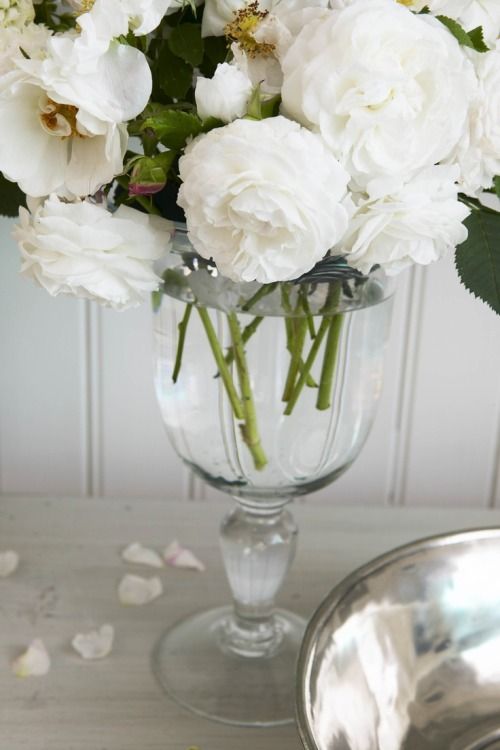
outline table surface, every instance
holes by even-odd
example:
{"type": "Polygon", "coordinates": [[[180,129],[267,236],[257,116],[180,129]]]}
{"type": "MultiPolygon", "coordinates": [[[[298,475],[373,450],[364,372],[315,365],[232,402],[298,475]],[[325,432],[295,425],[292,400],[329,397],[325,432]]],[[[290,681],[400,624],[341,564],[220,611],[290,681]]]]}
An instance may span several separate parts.
{"type": "MultiPolygon", "coordinates": [[[[11,577],[0,581],[0,750],[184,750],[193,745],[205,750],[299,750],[301,745],[294,725],[265,730],[230,727],[193,716],[162,695],[150,672],[150,650],[164,629],[191,611],[227,602],[229,596],[217,547],[218,523],[231,502],[170,503],[157,501],[54,499],[0,497],[0,550],[15,549],[21,556],[20,567],[11,577]],[[175,537],[194,550],[208,566],[205,574],[168,568],[160,572],[166,593],[159,599],[141,608],[122,607],[117,600],[116,589],[121,576],[127,571],[154,575],[153,569],[125,565],[120,556],[121,549],[133,540],[161,548],[175,537]],[[109,658],[98,662],[83,662],[69,645],[73,635],[107,622],[114,624],[116,632],[115,648],[109,658]],[[12,675],[9,664],[35,636],[43,639],[52,655],[52,668],[48,676],[19,679],[12,675]]],[[[500,512],[464,510],[339,508],[312,500],[295,505],[294,512],[300,528],[299,553],[278,602],[308,617],[330,588],[354,568],[390,548],[428,534],[480,526],[500,525],[500,512]]]]}

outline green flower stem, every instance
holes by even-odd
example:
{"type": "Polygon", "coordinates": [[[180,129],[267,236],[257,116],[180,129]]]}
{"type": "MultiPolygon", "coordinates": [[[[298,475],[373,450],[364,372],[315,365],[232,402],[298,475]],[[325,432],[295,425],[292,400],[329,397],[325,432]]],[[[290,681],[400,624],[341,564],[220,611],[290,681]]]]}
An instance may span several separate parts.
{"type": "MultiPolygon", "coordinates": [[[[263,316],[257,316],[243,329],[242,336],[242,340],[245,345],[256,331],[259,326],[263,320],[263,316]]],[[[234,349],[231,347],[225,357],[226,364],[230,366],[234,359],[234,349]]]]}
{"type": "Polygon", "coordinates": [[[244,303],[241,309],[245,312],[251,310],[254,305],[263,298],[274,291],[277,286],[277,281],[272,283],[262,285],[256,293],[244,303]]]}
{"type": "Polygon", "coordinates": [[[305,362],[304,367],[297,383],[289,399],[284,412],[285,415],[290,415],[292,412],[295,406],[318,353],[320,347],[329,327],[329,320],[325,317],[322,321],[312,345],[308,356],[305,362]]]}
{"type": "Polygon", "coordinates": [[[322,368],[316,406],[317,410],[327,410],[331,405],[331,399],[333,388],[333,379],[335,371],[338,350],[343,318],[342,314],[337,314],[331,319],[327,339],[325,346],[325,353],[322,368]]]}
{"type": "Polygon", "coordinates": [[[240,425],[242,436],[252,455],[256,470],[262,470],[268,462],[262,447],[259,432],[248,367],[245,354],[242,335],[238,319],[235,313],[229,313],[227,317],[233,344],[234,357],[238,373],[244,416],[244,424],[240,425]]]}
{"type": "Polygon", "coordinates": [[[288,348],[291,355],[291,359],[282,399],[284,401],[289,401],[299,372],[307,329],[307,322],[305,318],[290,319],[290,329],[291,335],[288,336],[288,348]]]}
{"type": "Polygon", "coordinates": [[[162,216],[161,211],[153,204],[152,199],[145,196],[133,195],[133,200],[139,204],[143,208],[151,215],[162,216]]]}
{"type": "Polygon", "coordinates": [[[181,321],[178,325],[178,341],[175,364],[172,379],[175,384],[177,381],[181,366],[187,328],[192,310],[193,304],[189,302],[186,306],[184,315],[181,321]]]}
{"type": "Polygon", "coordinates": [[[290,415],[292,412],[309,375],[323,340],[329,330],[332,320],[331,315],[337,306],[341,291],[341,285],[331,283],[325,304],[322,309],[323,317],[321,323],[314,339],[303,369],[288,402],[284,412],[285,415],[290,415]]]}
{"type": "Polygon", "coordinates": [[[316,333],[313,318],[310,309],[309,303],[307,297],[307,290],[305,286],[301,286],[299,290],[299,297],[303,311],[305,313],[311,339],[315,339],[316,333]]]}
{"type": "Polygon", "coordinates": [[[230,371],[225,361],[224,355],[208,313],[206,309],[202,307],[197,307],[197,309],[206,332],[220,375],[222,379],[236,419],[242,420],[246,417],[243,408],[234,385],[230,371]]]}

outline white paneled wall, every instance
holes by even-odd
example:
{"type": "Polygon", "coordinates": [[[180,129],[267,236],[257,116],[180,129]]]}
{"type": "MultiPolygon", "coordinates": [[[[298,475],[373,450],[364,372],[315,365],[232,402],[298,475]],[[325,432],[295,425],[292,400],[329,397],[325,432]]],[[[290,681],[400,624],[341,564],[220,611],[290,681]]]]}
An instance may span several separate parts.
{"type": "MultiPolygon", "coordinates": [[[[54,495],[207,498],[214,492],[188,475],[166,440],[155,400],[152,382],[152,342],[149,307],[119,314],[79,301],[51,297],[17,275],[19,261],[7,221],[0,220],[0,493],[54,495]]],[[[500,319],[460,288],[451,258],[428,269],[416,269],[402,278],[396,301],[388,352],[384,390],[375,426],[364,450],[351,469],[332,486],[318,493],[340,503],[485,506],[500,505],[499,443],[500,392],[500,319]]]]}

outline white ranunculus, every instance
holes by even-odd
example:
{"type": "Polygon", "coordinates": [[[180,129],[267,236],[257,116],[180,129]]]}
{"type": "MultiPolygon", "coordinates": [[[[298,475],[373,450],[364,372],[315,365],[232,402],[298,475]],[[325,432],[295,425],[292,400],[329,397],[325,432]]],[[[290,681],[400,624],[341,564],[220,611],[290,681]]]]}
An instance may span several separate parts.
{"type": "Polygon", "coordinates": [[[457,20],[468,32],[482,25],[486,44],[494,46],[500,34],[500,2],[496,0],[414,0],[409,4],[412,9],[420,11],[426,6],[433,15],[441,15],[457,20]]]}
{"type": "Polygon", "coordinates": [[[262,283],[292,279],[311,269],[344,234],[349,219],[344,203],[349,176],[328,151],[320,138],[282,116],[258,121],[242,119],[198,137],[187,149],[180,161],[179,169],[182,182],[177,203],[185,210],[189,236],[197,251],[204,257],[213,258],[221,273],[236,281],[258,281],[262,283]]]}
{"type": "Polygon", "coordinates": [[[282,92],[283,113],[322,135],[332,152],[352,175],[354,187],[363,188],[370,179],[383,175],[408,176],[447,157],[465,133],[466,119],[475,79],[472,66],[449,31],[437,19],[424,15],[416,15],[393,0],[368,0],[354,3],[341,10],[331,10],[328,15],[307,24],[292,44],[282,62],[284,81],[282,92]]]}
{"type": "Polygon", "coordinates": [[[104,206],[85,201],[66,203],[53,195],[31,212],[20,208],[20,223],[14,228],[13,235],[18,242],[22,257],[21,274],[34,280],[52,295],[67,294],[95,300],[107,306],[119,309],[136,306],[146,300],[150,292],[157,289],[160,281],[153,269],[153,262],[161,257],[169,248],[171,233],[171,223],[159,217],[147,215],[131,208],[120,206],[116,212],[110,213],[104,206]]]}
{"type": "Polygon", "coordinates": [[[7,28],[0,28],[0,76],[16,68],[16,60],[20,60],[24,57],[21,49],[31,58],[40,58],[44,53],[49,38],[51,34],[50,30],[42,24],[31,23],[25,26],[21,29],[11,26],[7,28]]]}
{"type": "Polygon", "coordinates": [[[235,66],[224,63],[218,65],[214,76],[210,79],[199,76],[196,82],[195,95],[198,115],[203,119],[213,117],[227,123],[246,114],[248,104],[253,88],[251,79],[235,66]]]}
{"type": "Polygon", "coordinates": [[[21,28],[34,20],[35,14],[32,0],[0,0],[0,29],[12,27],[21,28]]]}
{"type": "Polygon", "coordinates": [[[469,116],[469,125],[467,135],[459,143],[450,161],[459,165],[461,174],[459,181],[461,189],[470,196],[478,196],[482,190],[492,187],[494,177],[500,174],[500,41],[494,50],[484,53],[469,52],[474,63],[478,81],[476,96],[471,106],[469,116]]]}
{"type": "Polygon", "coordinates": [[[4,77],[10,79],[10,85],[0,93],[0,128],[4,136],[0,141],[0,169],[7,178],[18,183],[23,191],[32,196],[41,197],[53,192],[68,198],[91,195],[121,172],[128,138],[126,126],[85,117],[82,123],[82,112],[74,106],[56,103],[39,83],[15,74],[4,77]]]}
{"type": "Polygon", "coordinates": [[[395,275],[405,268],[415,263],[426,265],[436,261],[467,238],[467,231],[463,223],[470,211],[457,200],[458,189],[455,181],[458,175],[458,168],[449,166],[434,166],[425,169],[406,184],[395,186],[390,194],[383,194],[384,180],[369,186],[373,193],[357,200],[357,209],[351,219],[347,234],[339,248],[347,253],[346,258],[349,264],[367,274],[375,264],[380,264],[389,275],[395,275]]]}

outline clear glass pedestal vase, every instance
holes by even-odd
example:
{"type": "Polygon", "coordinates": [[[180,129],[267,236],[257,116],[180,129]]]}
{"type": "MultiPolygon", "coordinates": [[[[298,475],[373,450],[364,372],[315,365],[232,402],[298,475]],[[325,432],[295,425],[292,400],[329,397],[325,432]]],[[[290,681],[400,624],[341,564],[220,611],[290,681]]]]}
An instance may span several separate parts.
{"type": "Polygon", "coordinates": [[[153,653],[153,670],[166,692],[179,703],[204,716],[239,725],[266,726],[290,722],[294,716],[295,662],[306,621],[293,613],[275,608],[275,599],[293,560],[298,531],[287,504],[295,498],[326,486],[351,465],[369,434],[381,388],[384,349],[389,329],[392,291],[383,275],[375,272],[368,277],[323,283],[261,285],[233,283],[217,274],[216,269],[195,257],[184,234],[179,232],[164,277],[164,287],[157,299],[154,320],[156,351],[156,390],[167,433],[179,456],[197,475],[216,488],[232,495],[237,504],[221,524],[221,549],[234,604],[196,614],[167,630],[153,653]]]}

